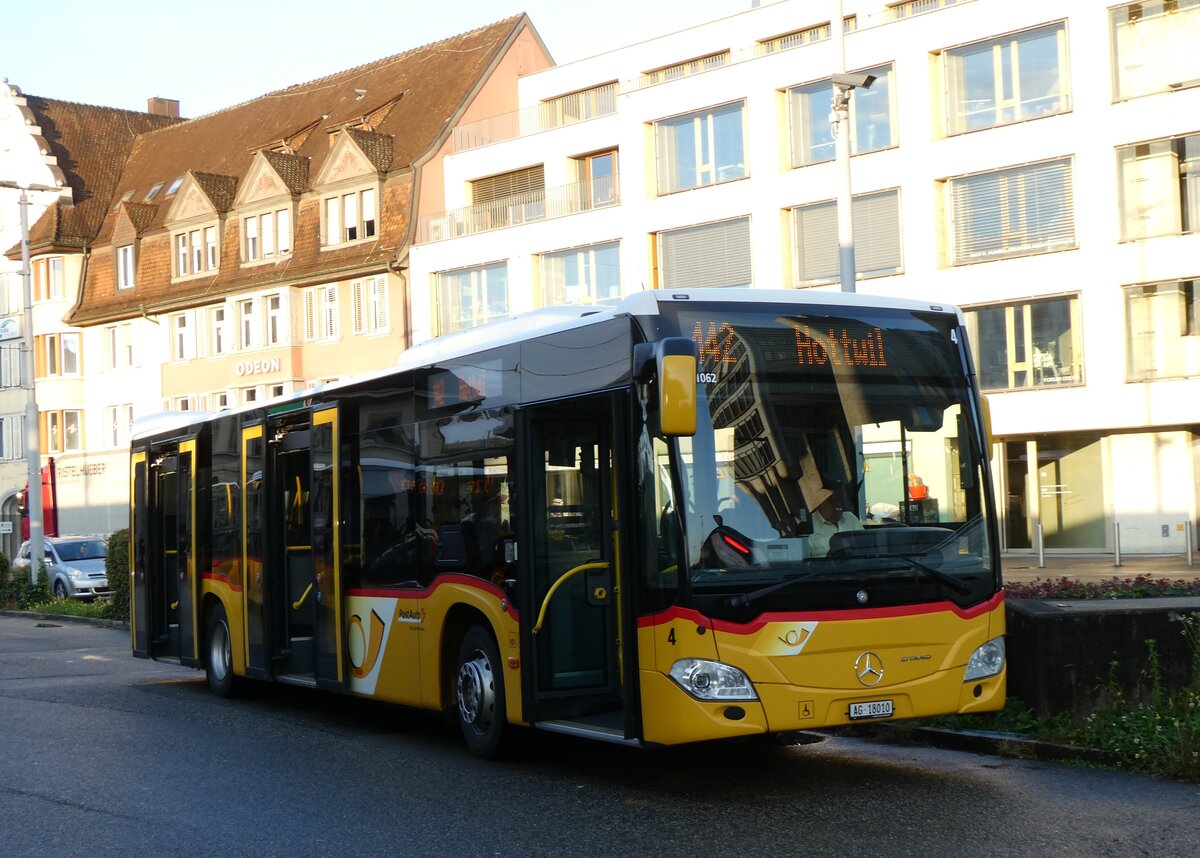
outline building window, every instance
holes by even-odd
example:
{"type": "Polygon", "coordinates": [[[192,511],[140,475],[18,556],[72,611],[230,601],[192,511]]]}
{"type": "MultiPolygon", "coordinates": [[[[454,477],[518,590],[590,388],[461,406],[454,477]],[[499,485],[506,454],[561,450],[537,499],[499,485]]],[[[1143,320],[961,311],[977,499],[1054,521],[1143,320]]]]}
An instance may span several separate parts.
{"type": "MultiPolygon", "coordinates": [[[[903,268],[899,190],[890,190],[876,193],[857,195],[852,199],[852,215],[855,244],[855,263],[857,279],[900,273],[903,268]]],[[[796,207],[792,210],[795,241],[796,283],[806,285],[834,282],[839,279],[839,250],[836,201],[825,201],[796,207]]]]}
{"type": "Polygon", "coordinates": [[[278,398],[284,396],[287,391],[287,385],[282,383],[278,383],[269,386],[268,392],[269,398],[278,398]]]}
{"type": "Polygon", "coordinates": [[[1200,0],[1146,0],[1110,9],[1111,42],[1113,51],[1114,99],[1119,100],[1196,85],[1200,80],[1200,53],[1195,48],[1200,42],[1200,0]]]}
{"type": "Polygon", "coordinates": [[[223,410],[229,408],[229,396],[228,391],[217,391],[211,394],[211,399],[215,410],[223,410]]]}
{"type": "Polygon", "coordinates": [[[58,453],[82,450],[82,413],[78,410],[54,410],[40,413],[40,432],[42,449],[48,453],[58,453]]]}
{"type": "Polygon", "coordinates": [[[173,195],[177,192],[183,181],[184,176],[179,176],[174,179],[169,186],[164,196],[168,197],[173,195]]]}
{"type": "Polygon", "coordinates": [[[247,404],[259,401],[260,397],[259,390],[257,387],[248,387],[241,390],[242,403],[247,404]]]}
{"type": "Polygon", "coordinates": [[[104,347],[104,370],[126,369],[134,365],[134,359],[132,329],[130,322],[121,324],[109,326],[103,329],[102,336],[104,347]]]}
{"type": "Polygon", "coordinates": [[[1200,231],[1200,134],[1126,146],[1117,150],[1120,186],[1121,239],[1127,240],[1200,231]]]}
{"type": "Polygon", "coordinates": [[[446,334],[474,327],[508,315],[508,297],[507,262],[501,262],[488,265],[439,273],[437,277],[438,283],[438,305],[439,333],[446,334]]]}
{"type": "Polygon", "coordinates": [[[278,294],[266,296],[266,344],[271,345],[276,345],[286,341],[289,329],[283,310],[282,296],[278,294]]]}
{"type": "Polygon", "coordinates": [[[949,180],[950,213],[953,221],[951,263],[955,265],[1007,257],[1022,256],[1073,248],[1076,244],[1074,229],[1072,165],[1069,158],[972,175],[949,180]]]}
{"type": "Polygon", "coordinates": [[[654,122],[657,159],[657,185],[659,195],[743,178],[748,175],[745,162],[744,116],[745,102],[740,101],[707,110],[654,122]]]}
{"type": "Polygon", "coordinates": [[[116,251],[116,261],[117,289],[133,288],[135,284],[135,267],[134,248],[132,244],[119,246],[116,251]]]}
{"type": "Polygon", "coordinates": [[[1127,377],[1129,381],[1142,381],[1163,378],[1200,375],[1200,280],[1192,279],[1130,286],[1125,288],[1127,355],[1127,377]]]}
{"type": "Polygon", "coordinates": [[[539,105],[540,128],[544,130],[554,128],[595,117],[609,115],[616,111],[617,82],[609,83],[542,101],[539,105]]]}
{"type": "Polygon", "coordinates": [[[210,316],[211,352],[214,355],[226,354],[230,347],[229,325],[227,315],[227,309],[223,306],[212,308],[210,316]]]}
{"type": "Polygon", "coordinates": [[[34,301],[53,300],[62,300],[64,296],[64,262],[63,257],[49,257],[32,260],[33,296],[34,301]]]}
{"type": "Polygon", "coordinates": [[[325,245],[336,245],[369,238],[376,236],[377,217],[375,195],[375,190],[371,188],[325,198],[324,204],[325,222],[325,245]]]}
{"type": "Polygon", "coordinates": [[[752,282],[750,220],[745,217],[662,232],[657,235],[658,255],[661,289],[739,286],[749,286],[752,282]]]}
{"type": "MultiPolygon", "coordinates": [[[[788,89],[788,97],[791,125],[791,166],[796,167],[831,160],[835,157],[835,143],[829,119],[833,94],[832,81],[825,80],[788,89]]],[[[885,149],[896,145],[896,125],[894,121],[893,86],[893,68],[890,64],[863,71],[877,78],[870,88],[855,88],[849,102],[850,140],[852,155],[885,149]]]]}
{"type": "Polygon", "coordinates": [[[1068,56],[1065,23],[1054,24],[948,50],[943,57],[945,78],[947,135],[952,135],[1065,112],[1071,109],[1068,56]]]}
{"type": "Polygon", "coordinates": [[[23,350],[21,345],[0,345],[0,388],[12,388],[21,387],[23,383],[22,378],[23,350]]]}
{"type": "Polygon", "coordinates": [[[219,264],[216,227],[204,227],[175,234],[175,277],[181,277],[216,270],[219,264]]]}
{"type": "Polygon", "coordinates": [[[696,74],[723,67],[729,64],[732,55],[726,50],[679,63],[644,72],[640,76],[640,85],[647,86],[670,81],[696,74]]]}
{"type": "Polygon", "coordinates": [[[181,313],[170,317],[171,347],[171,358],[176,361],[193,359],[196,355],[194,331],[190,323],[189,314],[181,313]]]}
{"type": "Polygon", "coordinates": [[[1070,296],[1020,303],[976,308],[965,311],[981,387],[992,390],[1018,389],[1083,382],[1078,297],[1070,296]]]}
{"type": "Polygon", "coordinates": [[[581,205],[572,211],[585,210],[611,205],[617,201],[617,151],[611,150],[573,159],[578,185],[578,195],[581,205]]]}
{"type": "MultiPolygon", "coordinates": [[[[769,39],[758,41],[755,54],[762,55],[790,49],[826,40],[830,37],[831,31],[830,22],[793,31],[769,39]]],[[[857,30],[857,23],[856,16],[850,15],[843,18],[843,33],[849,33],[857,30]]]]}
{"type": "Polygon", "coordinates": [[[543,254],[540,258],[543,305],[547,306],[579,304],[611,303],[621,300],[619,241],[600,244],[543,254]]]}
{"type": "Polygon", "coordinates": [[[107,447],[122,448],[128,446],[133,418],[133,404],[124,404],[105,407],[105,426],[107,447]]]}
{"type": "Polygon", "coordinates": [[[260,346],[260,326],[258,317],[257,300],[253,299],[238,301],[239,337],[239,348],[246,349],[260,346]]]}
{"type": "Polygon", "coordinates": [[[355,334],[374,334],[388,332],[388,295],[387,278],[382,275],[352,282],[353,326],[355,334]]]}
{"type": "Polygon", "coordinates": [[[24,420],[22,415],[8,415],[0,418],[0,460],[11,461],[20,459],[25,456],[24,445],[24,420]]]}
{"type": "Polygon", "coordinates": [[[291,254],[290,212],[287,208],[251,216],[243,219],[243,232],[244,238],[243,257],[245,261],[253,261],[291,254]]]}
{"type": "Polygon", "coordinates": [[[59,333],[34,337],[40,343],[36,356],[36,377],[76,376],[80,374],[80,333],[59,333]]]}
{"type": "Polygon", "coordinates": [[[309,341],[323,341],[335,339],[339,336],[337,288],[336,283],[307,289],[303,291],[305,326],[305,338],[309,341]]]}

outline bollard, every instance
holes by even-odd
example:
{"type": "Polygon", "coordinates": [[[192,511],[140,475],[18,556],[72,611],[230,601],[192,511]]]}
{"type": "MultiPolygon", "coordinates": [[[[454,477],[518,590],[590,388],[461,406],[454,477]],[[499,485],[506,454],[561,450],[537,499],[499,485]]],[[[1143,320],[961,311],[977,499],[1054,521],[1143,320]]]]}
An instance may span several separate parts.
{"type": "Polygon", "coordinates": [[[1114,565],[1118,567],[1122,566],[1120,546],[1120,533],[1119,522],[1115,521],[1113,522],[1114,540],[1114,565]]]}
{"type": "Polygon", "coordinates": [[[1035,525],[1038,551],[1038,569],[1045,569],[1044,536],[1043,525],[1039,522],[1035,525]]]}
{"type": "Polygon", "coordinates": [[[1185,522],[1185,535],[1186,557],[1187,566],[1190,568],[1194,566],[1193,551],[1193,544],[1192,521],[1185,522]]]}

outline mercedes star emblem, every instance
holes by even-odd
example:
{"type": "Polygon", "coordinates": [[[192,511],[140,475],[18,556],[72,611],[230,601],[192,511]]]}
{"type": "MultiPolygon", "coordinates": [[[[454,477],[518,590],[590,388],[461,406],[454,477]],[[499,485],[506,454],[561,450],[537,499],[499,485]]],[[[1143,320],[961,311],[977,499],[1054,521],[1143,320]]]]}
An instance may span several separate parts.
{"type": "Polygon", "coordinates": [[[868,651],[860,654],[855,663],[855,675],[861,684],[868,687],[873,687],[879,684],[883,677],[883,666],[881,658],[875,653],[868,651]]]}

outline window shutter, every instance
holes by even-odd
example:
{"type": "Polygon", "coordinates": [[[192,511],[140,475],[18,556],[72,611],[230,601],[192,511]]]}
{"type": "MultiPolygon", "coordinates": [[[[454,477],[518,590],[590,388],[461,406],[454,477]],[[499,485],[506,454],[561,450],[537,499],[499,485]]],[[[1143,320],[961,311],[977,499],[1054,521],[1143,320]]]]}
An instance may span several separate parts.
{"type": "Polygon", "coordinates": [[[314,289],[309,289],[304,292],[304,323],[305,339],[311,341],[317,339],[317,317],[315,303],[316,294],[314,289]]]}
{"type": "Polygon", "coordinates": [[[902,254],[900,230],[899,197],[898,190],[856,197],[852,204],[852,215],[855,246],[855,266],[859,275],[889,273],[902,269],[902,254]]]}
{"type": "Polygon", "coordinates": [[[472,189],[472,203],[476,205],[522,194],[544,192],[544,164],[472,181],[471,185],[472,189]]]}
{"type": "Polygon", "coordinates": [[[388,311],[388,302],[387,283],[385,277],[380,276],[371,280],[372,303],[375,309],[374,330],[385,330],[389,328],[388,311]]]}
{"type": "Polygon", "coordinates": [[[795,209],[795,220],[797,256],[797,281],[803,283],[837,280],[839,267],[836,203],[824,202],[795,209]]]}
{"type": "Polygon", "coordinates": [[[323,287],[322,304],[323,321],[321,334],[324,339],[332,339],[338,336],[338,324],[337,288],[334,283],[323,287]]]}
{"type": "Polygon", "coordinates": [[[951,204],[954,221],[954,245],[953,260],[955,264],[1047,252],[1075,246],[1073,211],[1073,185],[1070,161],[1063,159],[955,179],[951,181],[951,204]]]}
{"type": "Polygon", "coordinates": [[[352,306],[353,328],[354,334],[363,334],[365,329],[364,320],[364,286],[363,281],[359,280],[352,283],[352,306]]]}
{"type": "Polygon", "coordinates": [[[660,233],[661,265],[663,269],[663,289],[749,285],[752,281],[749,217],[745,217],[660,233]]]}

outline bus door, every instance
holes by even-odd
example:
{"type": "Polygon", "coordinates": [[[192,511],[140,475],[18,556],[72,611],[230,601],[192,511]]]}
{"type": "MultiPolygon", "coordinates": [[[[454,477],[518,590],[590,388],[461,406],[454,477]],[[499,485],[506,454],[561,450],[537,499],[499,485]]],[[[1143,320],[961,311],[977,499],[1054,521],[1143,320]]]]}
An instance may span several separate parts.
{"type": "Polygon", "coordinates": [[[340,521],[336,505],[339,495],[337,408],[331,407],[308,414],[302,423],[289,414],[289,422],[267,427],[272,436],[267,453],[269,506],[264,591],[272,643],[273,672],[278,676],[331,689],[342,687],[341,633],[340,521]]]}
{"type": "Polygon", "coordinates": [[[146,578],[142,594],[146,607],[150,654],[154,658],[179,659],[183,664],[194,665],[198,663],[197,638],[197,582],[195,549],[196,529],[196,440],[192,439],[151,450],[148,490],[151,496],[144,543],[134,550],[146,552],[145,570],[146,578]]]}
{"type": "Polygon", "coordinates": [[[548,729],[605,734],[619,739],[627,736],[621,677],[618,534],[614,495],[616,489],[613,445],[614,399],[605,397],[540,407],[525,411],[527,433],[523,486],[525,533],[521,554],[523,583],[520,587],[523,651],[533,656],[526,672],[525,700],[533,703],[525,718],[548,729]]]}

